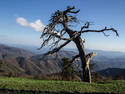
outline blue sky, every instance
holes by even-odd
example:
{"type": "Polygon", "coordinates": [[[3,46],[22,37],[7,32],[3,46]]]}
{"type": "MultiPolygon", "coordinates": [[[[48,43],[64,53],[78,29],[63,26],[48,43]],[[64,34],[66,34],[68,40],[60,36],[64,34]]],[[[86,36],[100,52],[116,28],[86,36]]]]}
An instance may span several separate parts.
{"type": "MultiPolygon", "coordinates": [[[[96,29],[100,29],[105,27],[105,26],[109,27],[113,27],[118,30],[120,37],[116,37],[114,33],[110,32],[107,33],[111,35],[109,37],[105,37],[102,33],[86,33],[83,37],[86,41],[85,46],[86,48],[95,49],[119,51],[124,51],[125,52],[125,6],[125,0],[1,0],[0,3],[0,43],[7,44],[12,44],[31,45],[39,47],[40,47],[40,43],[42,42],[40,39],[41,32],[38,32],[40,27],[36,25],[43,25],[41,24],[47,25],[50,17],[52,13],[58,9],[62,10],[66,8],[66,6],[71,5],[69,6],[74,6],[78,9],[80,9],[80,13],[76,15],[78,18],[84,22],[89,21],[93,23],[92,27],[90,28],[96,29]],[[22,21],[21,23],[19,22],[22,21]]],[[[73,48],[76,46],[71,43],[71,44],[66,47],[73,48]]]]}

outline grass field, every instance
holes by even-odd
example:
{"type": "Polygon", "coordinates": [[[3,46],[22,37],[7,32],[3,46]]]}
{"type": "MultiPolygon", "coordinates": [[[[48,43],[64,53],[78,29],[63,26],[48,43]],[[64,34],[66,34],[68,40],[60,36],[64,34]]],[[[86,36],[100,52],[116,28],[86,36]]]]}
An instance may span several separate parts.
{"type": "Polygon", "coordinates": [[[78,92],[82,93],[87,92],[105,92],[112,93],[110,92],[115,93],[125,93],[125,80],[110,81],[94,83],[90,84],[85,82],[80,82],[64,81],[60,81],[44,80],[35,80],[31,79],[17,78],[0,77],[0,87],[1,91],[2,89],[6,90],[4,89],[13,90],[17,90],[21,91],[22,90],[30,91],[34,91],[38,92],[36,91],[47,92],[56,92],[56,93],[64,91],[62,92],[78,92]]]}

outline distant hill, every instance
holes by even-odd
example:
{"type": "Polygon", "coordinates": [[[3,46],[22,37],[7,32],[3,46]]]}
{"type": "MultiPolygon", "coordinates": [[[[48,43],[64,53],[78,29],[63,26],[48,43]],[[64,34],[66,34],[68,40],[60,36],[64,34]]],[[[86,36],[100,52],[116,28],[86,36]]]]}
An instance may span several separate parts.
{"type": "Polygon", "coordinates": [[[51,55],[45,56],[41,54],[37,55],[28,51],[24,50],[20,48],[11,47],[4,45],[0,45],[0,59],[3,63],[2,67],[0,68],[0,72],[1,76],[3,74],[12,74],[13,72],[13,75],[42,75],[47,74],[56,73],[60,72],[62,68],[61,67],[61,58],[66,57],[72,58],[72,57],[75,53],[71,51],[67,52],[69,51],[60,51],[58,54],[58,59],[55,54],[51,55]]]}
{"type": "Polygon", "coordinates": [[[17,47],[12,47],[1,44],[0,45],[0,59],[8,57],[14,57],[12,56],[17,57],[21,56],[24,57],[28,57],[26,58],[33,56],[34,54],[32,52],[24,50],[25,49],[15,48],[17,47]]]}
{"type": "Polygon", "coordinates": [[[30,61],[30,60],[29,58],[34,55],[33,53],[25,50],[13,47],[11,47],[4,45],[0,45],[0,59],[3,63],[1,68],[0,69],[1,74],[6,74],[13,73],[15,76],[15,74],[18,75],[25,75],[26,72],[33,69],[30,69],[33,67],[34,69],[34,63],[30,61]]]}
{"type": "Polygon", "coordinates": [[[124,78],[125,78],[125,69],[115,68],[110,68],[103,70],[97,72],[101,75],[107,77],[111,77],[120,76],[124,78]]]}

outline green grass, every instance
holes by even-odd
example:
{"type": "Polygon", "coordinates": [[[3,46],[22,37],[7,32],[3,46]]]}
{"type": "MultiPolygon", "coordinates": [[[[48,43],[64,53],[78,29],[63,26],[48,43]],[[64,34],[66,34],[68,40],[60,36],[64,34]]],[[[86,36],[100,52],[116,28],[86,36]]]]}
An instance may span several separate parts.
{"type": "Polygon", "coordinates": [[[103,83],[94,83],[90,84],[85,82],[80,82],[64,81],[60,81],[44,80],[35,80],[31,79],[17,78],[0,77],[0,89],[4,89],[21,90],[27,90],[40,91],[45,92],[43,91],[54,92],[62,92],[60,91],[69,92],[82,92],[80,93],[87,92],[105,92],[112,93],[110,92],[115,93],[125,93],[125,80],[109,81],[107,81],[103,83]]]}

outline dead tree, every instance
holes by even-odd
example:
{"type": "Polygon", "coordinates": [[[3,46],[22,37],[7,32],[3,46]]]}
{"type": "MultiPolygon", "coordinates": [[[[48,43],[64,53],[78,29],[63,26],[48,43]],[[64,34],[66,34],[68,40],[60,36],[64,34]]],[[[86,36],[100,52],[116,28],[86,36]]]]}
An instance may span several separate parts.
{"type": "Polygon", "coordinates": [[[62,11],[58,10],[54,13],[52,15],[49,21],[49,23],[44,29],[42,32],[41,38],[43,39],[43,44],[42,42],[41,48],[42,48],[47,45],[48,45],[53,49],[45,54],[45,55],[52,54],[57,52],[62,48],[64,47],[72,41],[73,42],[74,42],[79,52],[79,54],[73,57],[72,62],[77,58],[79,57],[81,59],[82,65],[83,73],[82,77],[83,76],[82,80],[87,82],[91,82],[88,79],[87,74],[85,73],[89,73],[88,69],[86,69],[87,64],[85,49],[84,44],[85,40],[81,38],[82,34],[89,32],[98,32],[98,33],[100,32],[104,34],[105,36],[109,36],[107,35],[106,35],[105,31],[112,31],[116,33],[116,36],[118,36],[117,30],[116,30],[113,28],[109,28],[105,27],[104,29],[98,30],[90,30],[89,28],[91,24],[89,23],[91,22],[87,22],[82,26],[81,26],[80,30],[73,30],[72,27],[73,24],[78,22],[79,21],[75,15],[76,14],[80,12],[80,10],[75,10],[75,6],[71,7],[68,6],[66,10],[62,11]]]}

